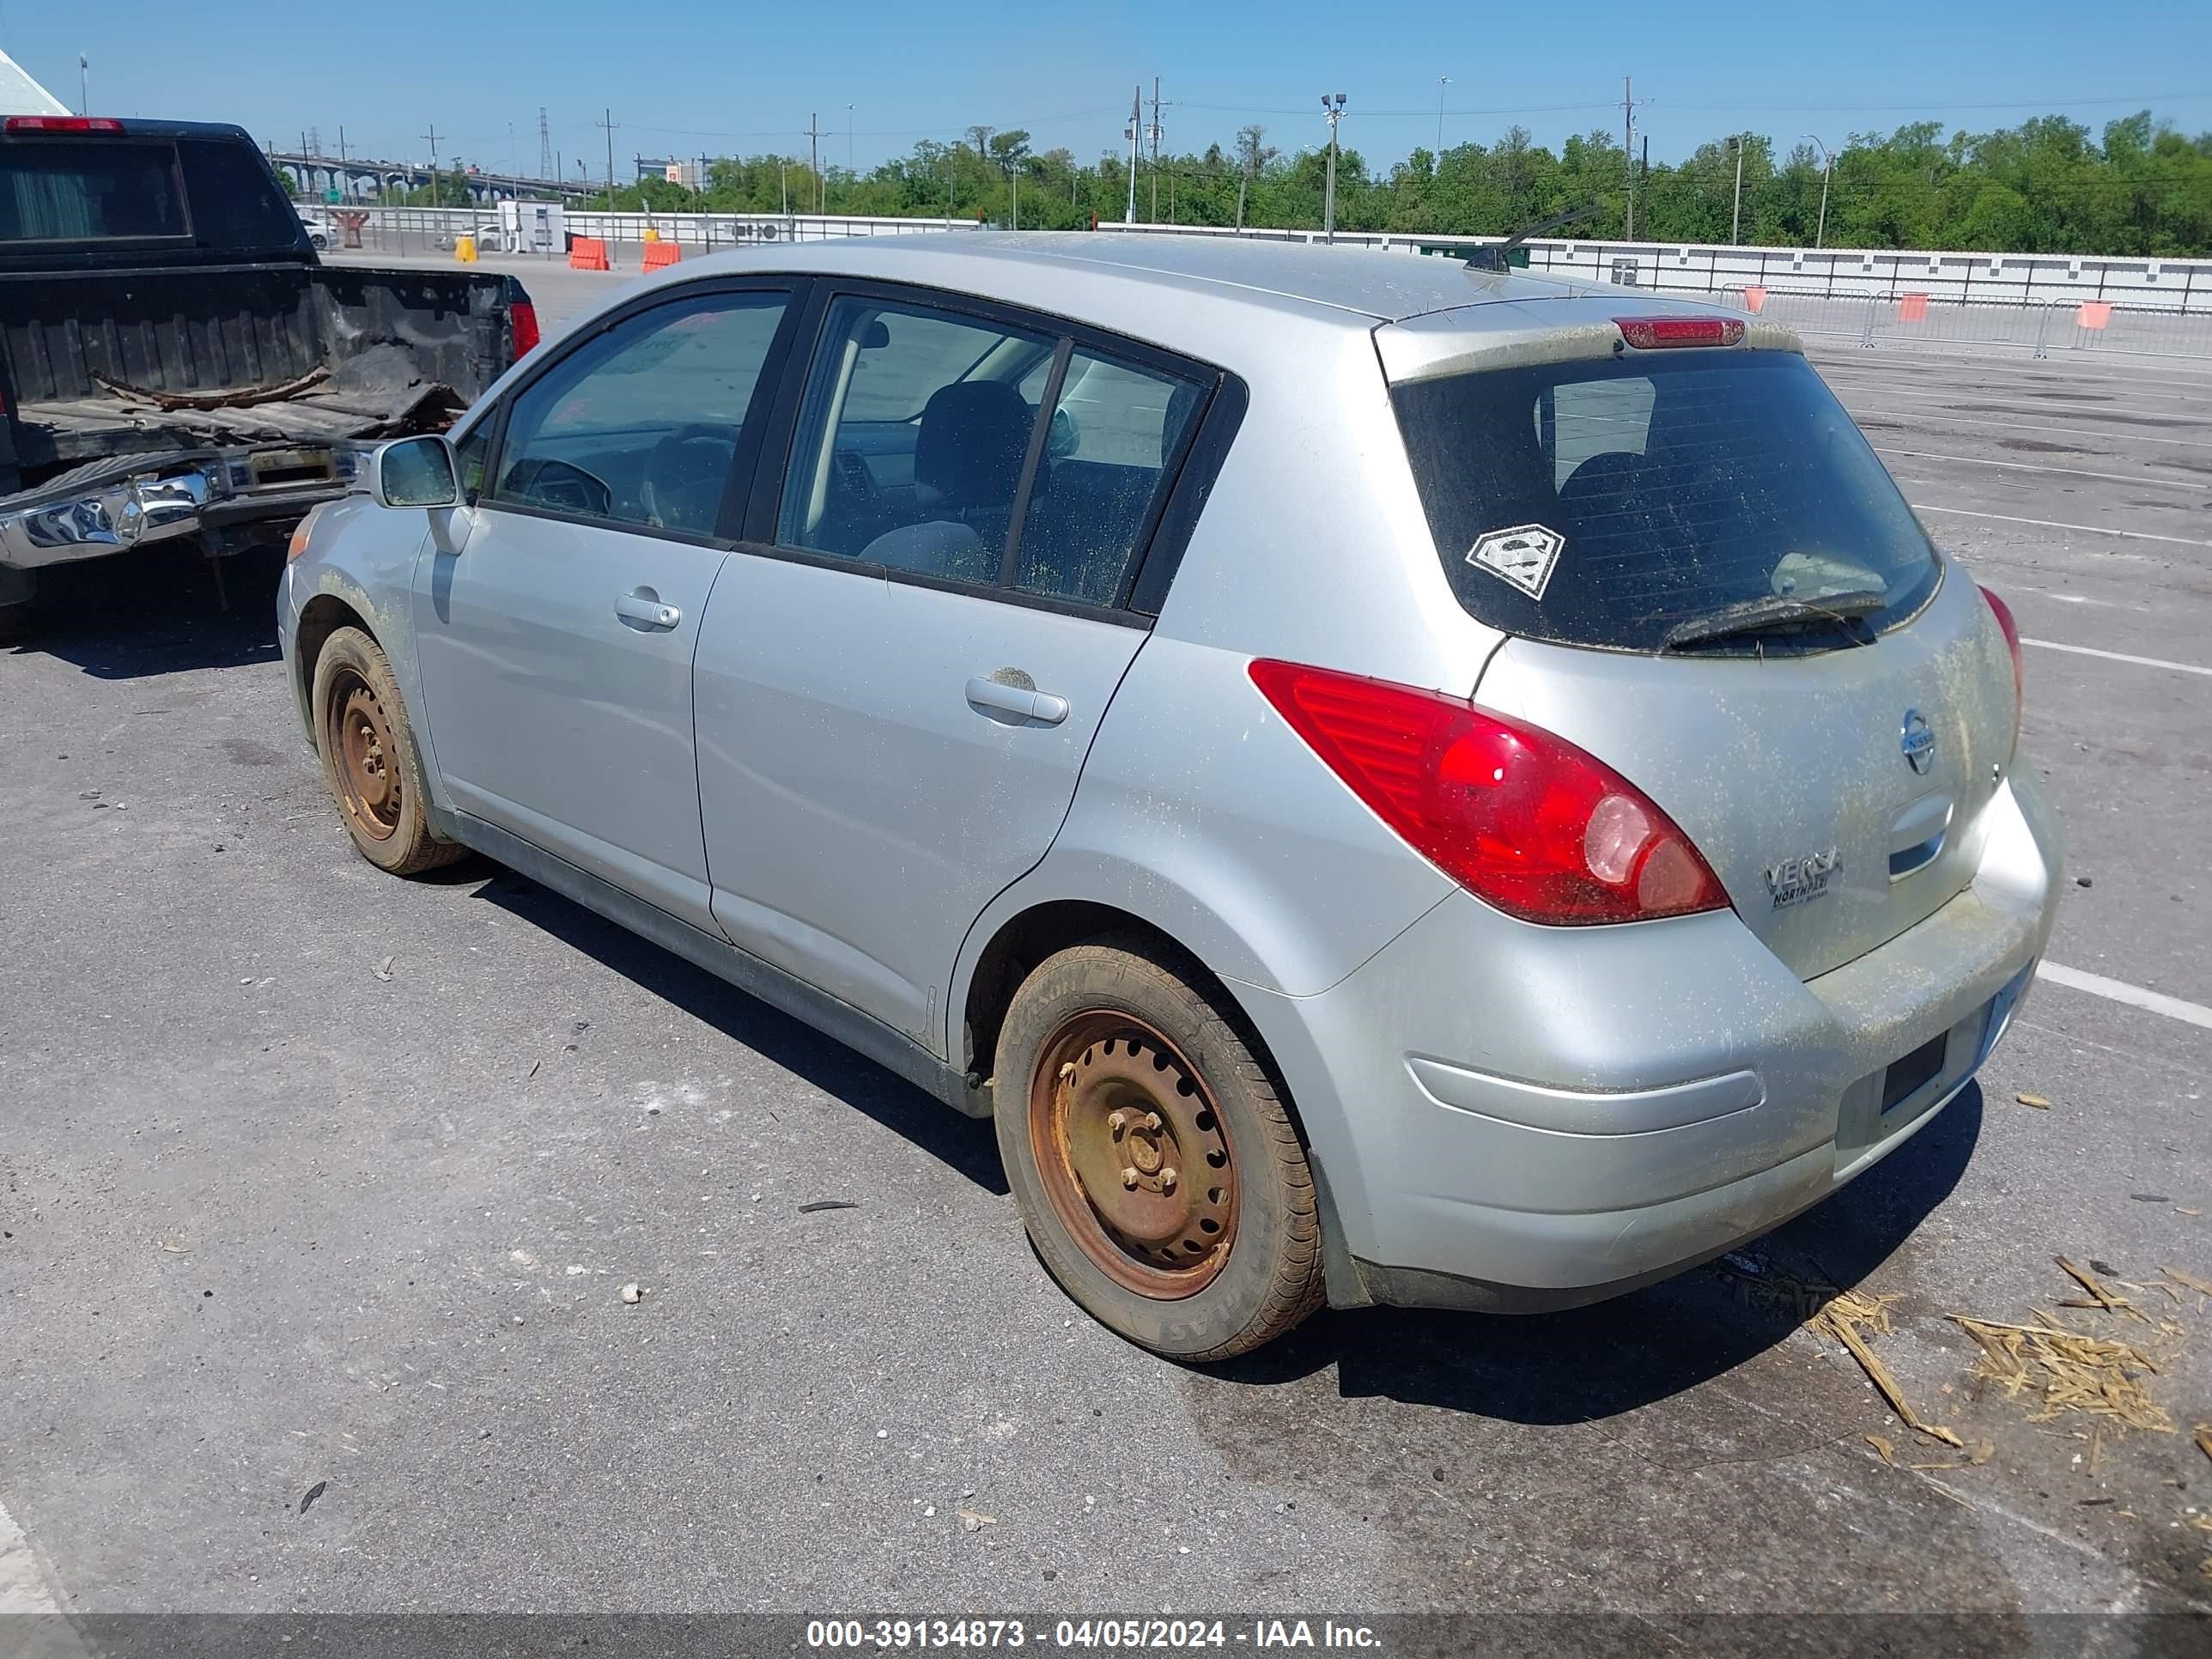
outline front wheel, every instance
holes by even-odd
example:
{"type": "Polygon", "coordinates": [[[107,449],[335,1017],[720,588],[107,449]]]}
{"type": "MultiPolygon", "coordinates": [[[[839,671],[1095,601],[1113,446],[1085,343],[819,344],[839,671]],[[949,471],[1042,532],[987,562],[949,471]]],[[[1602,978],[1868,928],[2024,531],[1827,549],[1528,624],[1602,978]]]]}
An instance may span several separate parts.
{"type": "Polygon", "coordinates": [[[1152,1351],[1181,1361],[1211,1362],[1248,1352],[1288,1331],[1320,1304],[1322,1293],[1320,1222],[1311,1170],[1288,1112],[1264,1069],[1195,975],[1144,941],[1115,939],[1075,946],[1049,957],[1021,985],[1006,1017],[996,1052],[997,1134],[1011,1188],[1040,1257],[1069,1296],[1104,1325],[1152,1351]]]}
{"type": "Polygon", "coordinates": [[[340,628],[330,634],[314,665],[311,704],[317,744],[327,782],[356,848],[368,861],[393,874],[410,875],[448,864],[465,855],[466,848],[437,839],[428,827],[420,759],[398,685],[384,653],[369,634],[357,628],[340,628]]]}

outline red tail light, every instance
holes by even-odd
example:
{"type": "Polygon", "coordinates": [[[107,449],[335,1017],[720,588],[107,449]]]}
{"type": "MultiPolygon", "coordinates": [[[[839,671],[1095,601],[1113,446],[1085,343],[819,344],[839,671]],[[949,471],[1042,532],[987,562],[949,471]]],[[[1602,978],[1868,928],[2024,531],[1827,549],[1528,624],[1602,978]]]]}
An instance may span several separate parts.
{"type": "Polygon", "coordinates": [[[29,132],[93,132],[119,133],[125,130],[120,121],[109,118],[92,118],[82,116],[16,115],[7,117],[0,125],[0,131],[9,135],[29,132]]]}
{"type": "Polygon", "coordinates": [[[2014,714],[2013,726],[2013,752],[2016,753],[2021,714],[2024,706],[2024,667],[2021,638],[2015,620],[2007,604],[1991,590],[1981,586],[1980,592],[2000,627],[2009,653],[2015,690],[2014,714]]]}
{"type": "Polygon", "coordinates": [[[1274,708],[1354,793],[1416,850],[1484,901],[1525,921],[1582,926],[1644,920],[1727,908],[1730,901],[1707,864],[1682,831],[1634,786],[1589,755],[1550,732],[1431,691],[1274,660],[1252,662],[1250,677],[1274,708]]]}
{"type": "Polygon", "coordinates": [[[1729,319],[1679,315],[1664,315],[1644,318],[1618,318],[1613,319],[1628,345],[1642,349],[1707,346],[1732,346],[1741,343],[1746,332],[1743,322],[1729,319]]]}
{"type": "Polygon", "coordinates": [[[518,360],[540,343],[541,333],[533,303],[526,300],[518,300],[510,304],[510,319],[515,356],[518,360]]]}

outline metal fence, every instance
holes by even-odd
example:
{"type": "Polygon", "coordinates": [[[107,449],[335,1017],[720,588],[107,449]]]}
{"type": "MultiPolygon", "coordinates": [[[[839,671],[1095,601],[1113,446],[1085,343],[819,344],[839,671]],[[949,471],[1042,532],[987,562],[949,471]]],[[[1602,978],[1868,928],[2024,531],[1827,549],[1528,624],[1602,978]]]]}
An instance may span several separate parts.
{"type": "Polygon", "coordinates": [[[1795,289],[1765,289],[1755,286],[1723,289],[1725,301],[1784,324],[1808,338],[1851,343],[1867,349],[1945,348],[2021,350],[2041,359],[2077,353],[2212,359],[2212,313],[2094,301],[2026,303],[1948,299],[1917,292],[1839,297],[1795,289]]]}
{"type": "MultiPolygon", "coordinates": [[[[658,239],[701,251],[878,235],[936,233],[977,229],[975,219],[926,219],[804,215],[656,214],[568,210],[564,222],[568,235],[604,239],[613,247],[641,246],[650,228],[658,239]]],[[[343,222],[358,216],[360,246],[365,252],[410,255],[451,251],[460,236],[474,236],[483,252],[525,253],[532,250],[505,247],[496,205],[478,208],[422,208],[393,207],[325,210],[320,214],[338,245],[351,247],[343,222]]],[[[565,258],[565,247],[536,251],[549,258],[565,258]]]]}

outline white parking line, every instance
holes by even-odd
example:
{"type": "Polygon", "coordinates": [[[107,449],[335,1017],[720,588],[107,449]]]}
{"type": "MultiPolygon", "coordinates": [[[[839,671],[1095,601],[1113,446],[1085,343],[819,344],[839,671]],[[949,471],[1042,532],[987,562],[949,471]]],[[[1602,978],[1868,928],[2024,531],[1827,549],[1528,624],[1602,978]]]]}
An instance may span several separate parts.
{"type": "Polygon", "coordinates": [[[2057,642],[2023,635],[2021,643],[2066,653],[2187,673],[2212,676],[2212,667],[2193,665],[2057,642]]]}
{"type": "Polygon", "coordinates": [[[1914,502],[1908,504],[1917,512],[1931,511],[1954,515],[2075,532],[2088,535],[2114,537],[2198,547],[2212,547],[2212,540],[2174,537],[2100,526],[2047,520],[1914,502]]]}
{"type": "Polygon", "coordinates": [[[2167,488],[2200,494],[2205,489],[2204,484],[2186,480],[2160,478],[2148,475],[2124,475],[2068,467],[2016,462],[1937,452],[1927,452],[1876,444],[1870,446],[1881,454],[1932,459],[1968,465],[2167,488]]]}
{"type": "Polygon", "coordinates": [[[2037,976],[2059,985],[2152,1012],[2206,1029],[2212,1029],[2212,1009],[2134,985],[2045,961],[2038,964],[2037,976]]]}
{"type": "Polygon", "coordinates": [[[0,1616],[20,1613],[56,1613],[60,1610],[48,1590],[29,1540],[3,1507],[0,1505],[0,1616]]]}

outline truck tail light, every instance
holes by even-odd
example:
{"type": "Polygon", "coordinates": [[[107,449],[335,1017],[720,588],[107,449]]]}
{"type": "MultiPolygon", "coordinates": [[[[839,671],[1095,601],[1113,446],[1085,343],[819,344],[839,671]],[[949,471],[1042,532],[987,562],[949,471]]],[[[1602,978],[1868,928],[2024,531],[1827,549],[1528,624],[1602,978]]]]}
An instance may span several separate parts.
{"type": "Polygon", "coordinates": [[[84,116],[13,115],[0,123],[0,131],[9,135],[39,132],[88,132],[121,133],[125,130],[120,121],[109,118],[91,118],[84,116]]]}
{"type": "Polygon", "coordinates": [[[542,337],[533,303],[526,299],[517,299],[510,304],[510,319],[515,356],[518,360],[538,345],[542,337]]]}
{"type": "Polygon", "coordinates": [[[1613,319],[1628,346],[1642,349],[1692,347],[1734,346],[1742,343],[1746,327],[1741,320],[1688,315],[1662,315],[1641,318],[1616,318],[1613,319]]]}
{"type": "Polygon", "coordinates": [[[2011,750],[2008,758],[2015,754],[2024,704],[2024,666],[2021,637],[2015,620],[2007,604],[1992,591],[1984,586],[1978,589],[1995,617],[2005,640],[2009,653],[2015,692],[2011,750]]]}
{"type": "Polygon", "coordinates": [[[1340,780],[1413,848],[1482,900],[1522,921],[1551,925],[1588,925],[1648,920],[1729,908],[1726,891],[1687,836],[1645,795],[1602,763],[1551,732],[1435,692],[1277,660],[1257,659],[1248,671],[1263,696],[1340,780]]]}

